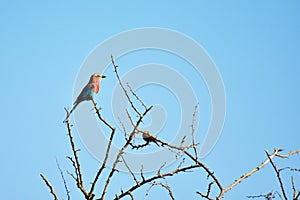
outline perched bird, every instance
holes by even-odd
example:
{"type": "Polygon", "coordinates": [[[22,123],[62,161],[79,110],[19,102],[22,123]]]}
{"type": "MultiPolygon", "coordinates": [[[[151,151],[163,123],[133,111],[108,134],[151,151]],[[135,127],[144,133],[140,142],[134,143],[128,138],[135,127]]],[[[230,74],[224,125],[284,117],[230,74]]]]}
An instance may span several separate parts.
{"type": "Polygon", "coordinates": [[[67,115],[65,122],[67,119],[70,115],[81,102],[84,101],[92,100],[97,93],[99,92],[100,88],[100,82],[102,78],[106,78],[106,76],[96,73],[92,75],[91,75],[90,79],[86,86],[84,87],[79,95],[75,101],[73,105],[73,107],[69,113],[68,117],[67,115]]]}
{"type": "Polygon", "coordinates": [[[151,142],[155,143],[158,147],[159,146],[158,142],[157,142],[155,137],[151,135],[148,131],[144,131],[143,134],[143,140],[147,142],[145,143],[148,144],[151,142]]]}

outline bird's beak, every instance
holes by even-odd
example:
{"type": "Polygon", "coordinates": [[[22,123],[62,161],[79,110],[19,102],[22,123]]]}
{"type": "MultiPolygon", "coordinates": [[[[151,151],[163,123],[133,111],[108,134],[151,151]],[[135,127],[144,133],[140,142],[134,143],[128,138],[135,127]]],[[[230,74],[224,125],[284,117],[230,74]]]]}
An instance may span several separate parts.
{"type": "Polygon", "coordinates": [[[102,75],[101,78],[106,78],[106,76],[104,75],[102,75]]]}

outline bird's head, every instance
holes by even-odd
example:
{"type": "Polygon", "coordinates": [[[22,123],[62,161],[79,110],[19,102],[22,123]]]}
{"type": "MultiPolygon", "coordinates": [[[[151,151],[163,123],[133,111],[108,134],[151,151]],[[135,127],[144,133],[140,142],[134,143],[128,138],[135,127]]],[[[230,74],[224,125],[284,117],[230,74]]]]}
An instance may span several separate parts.
{"type": "Polygon", "coordinates": [[[96,73],[92,75],[91,74],[90,81],[89,80],[90,84],[92,82],[96,82],[94,81],[101,82],[99,81],[103,78],[106,78],[106,76],[98,73],[96,73]]]}

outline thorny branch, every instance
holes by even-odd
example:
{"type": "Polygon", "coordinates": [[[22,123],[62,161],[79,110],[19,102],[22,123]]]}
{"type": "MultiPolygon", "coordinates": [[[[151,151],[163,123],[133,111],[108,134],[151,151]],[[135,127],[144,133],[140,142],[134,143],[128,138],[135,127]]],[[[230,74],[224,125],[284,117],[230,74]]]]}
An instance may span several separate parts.
{"type": "MultiPolygon", "coordinates": [[[[225,193],[232,189],[234,187],[242,181],[250,176],[259,170],[266,165],[269,161],[269,159],[266,159],[266,160],[262,162],[259,166],[256,167],[252,170],[243,175],[239,178],[233,182],[233,183],[223,190],[222,191],[220,195],[219,194],[218,199],[222,199],[225,193]]],[[[271,158],[275,156],[278,152],[278,150],[274,150],[274,151],[270,156],[271,158]]]]}
{"type": "Polygon", "coordinates": [[[75,145],[72,133],[70,121],[69,114],[70,116],[68,109],[65,108],[66,114],[67,112],[67,117],[66,121],[68,133],[70,143],[75,161],[70,157],[68,155],[67,159],[68,157],[71,161],[73,165],[75,172],[76,178],[75,178],[77,185],[77,186],[83,194],[87,200],[90,199],[90,195],[89,194],[86,190],[83,184],[83,182],[81,168],[79,160],[77,153],[79,150],[75,148],[75,145]]]}
{"type": "Polygon", "coordinates": [[[139,126],[142,121],[143,117],[144,116],[151,110],[152,106],[148,107],[143,114],[141,114],[136,124],[128,138],[127,141],[119,151],[119,152],[113,164],[113,166],[105,183],[105,185],[100,199],[103,200],[110,182],[112,177],[117,170],[117,165],[120,161],[120,157],[121,157],[128,146],[132,140],[135,135],[137,127],[139,126]]]}
{"type": "Polygon", "coordinates": [[[195,107],[192,119],[191,130],[192,128],[192,143],[195,156],[195,159],[198,160],[198,156],[197,147],[195,140],[195,125],[196,117],[198,113],[198,110],[199,102],[195,107]]]}
{"type": "MultiPolygon", "coordinates": [[[[106,121],[100,112],[101,109],[97,107],[97,103],[92,99],[95,111],[97,116],[102,123],[110,129],[110,137],[105,152],[105,157],[94,178],[91,184],[91,188],[87,191],[83,183],[81,168],[77,152],[80,151],[75,147],[69,116],[69,111],[65,109],[67,114],[66,123],[69,139],[73,154],[73,156],[66,156],[71,162],[75,172],[74,174],[68,172],[75,181],[77,186],[84,196],[86,200],[93,200],[95,197],[95,188],[97,183],[101,181],[103,188],[99,200],[104,200],[109,187],[112,183],[112,178],[118,171],[117,166],[122,161],[131,175],[135,183],[127,188],[125,191],[121,190],[121,193],[116,195],[114,199],[117,200],[127,196],[134,200],[133,192],[149,183],[151,187],[146,191],[145,200],[153,186],[159,185],[167,190],[171,199],[175,199],[171,187],[166,184],[156,181],[195,169],[202,169],[211,180],[208,185],[206,192],[196,192],[199,196],[210,200],[215,199],[219,200],[223,198],[225,194],[236,186],[245,179],[264,167],[267,163],[271,163],[276,173],[279,180],[281,189],[285,199],[287,199],[284,188],[279,173],[286,168],[292,171],[298,171],[298,169],[293,169],[288,167],[278,170],[272,159],[275,157],[287,158],[300,152],[300,149],[296,150],[284,155],[280,154],[281,149],[275,149],[272,154],[267,154],[268,158],[259,165],[236,180],[226,188],[223,187],[220,181],[214,173],[205,165],[199,159],[195,134],[195,129],[196,117],[198,113],[198,103],[195,107],[192,120],[191,127],[192,140],[191,144],[185,145],[185,136],[179,146],[173,145],[156,137],[146,130],[141,130],[139,126],[142,122],[144,117],[150,112],[153,106],[147,107],[141,99],[127,83],[127,89],[123,84],[118,71],[118,67],[115,63],[113,56],[110,56],[118,82],[124,93],[131,107],[138,116],[133,118],[128,110],[125,110],[133,128],[127,132],[124,125],[122,125],[125,136],[125,142],[119,151],[114,160],[112,168],[105,173],[103,173],[106,168],[108,158],[112,156],[110,152],[114,136],[116,132],[116,128],[106,121]],[[156,144],[161,148],[167,148],[172,152],[183,157],[181,162],[176,168],[162,173],[163,164],[157,171],[155,175],[146,176],[143,172],[143,165],[141,168],[139,177],[134,174],[124,157],[125,150],[130,146],[134,149],[144,148],[152,142],[156,144]],[[133,144],[136,134],[143,134],[144,144],[137,145],[133,144]],[[132,96],[138,100],[144,110],[139,110],[132,100],[132,96]],[[213,197],[212,190],[215,186],[219,191],[218,195],[213,197]],[[185,166],[186,157],[191,160],[192,164],[185,166]],[[108,174],[106,178],[102,178],[103,174],[108,174]]],[[[53,188],[47,179],[41,174],[42,178],[48,187],[55,200],[59,200],[53,188]]],[[[300,193],[296,188],[293,177],[292,178],[293,200],[299,199],[300,193]]],[[[68,199],[70,199],[69,191],[61,169],[57,163],[59,169],[63,180],[68,199]]],[[[270,197],[276,193],[268,193],[265,197],[270,197]]],[[[255,198],[256,196],[248,196],[255,198]]]]}
{"type": "Polygon", "coordinates": [[[161,182],[159,182],[153,181],[151,184],[151,185],[147,191],[145,195],[145,196],[144,200],[146,200],[148,195],[149,195],[150,192],[153,187],[159,185],[163,188],[167,190],[171,199],[174,200],[175,200],[175,198],[171,189],[169,185],[168,187],[168,185],[161,182]]]}
{"type": "Polygon", "coordinates": [[[114,162],[111,170],[108,177],[105,182],[104,188],[102,192],[101,197],[100,199],[103,200],[106,193],[111,180],[111,179],[117,170],[117,166],[120,161],[120,159],[124,152],[130,144],[136,133],[136,131],[138,128],[144,117],[152,108],[152,106],[149,107],[145,109],[146,110],[142,113],[138,111],[138,110],[133,103],[130,98],[127,91],[123,85],[123,84],[118,73],[118,66],[115,64],[113,56],[111,56],[112,63],[114,67],[114,71],[116,75],[119,82],[119,84],[122,88],[124,93],[131,105],[131,106],[139,116],[138,120],[137,121],[134,125],[133,129],[128,137],[126,142],[120,150],[114,162]]]}
{"type": "Polygon", "coordinates": [[[230,185],[226,188],[222,190],[221,194],[216,198],[218,199],[222,199],[225,193],[227,192],[236,186],[245,179],[247,178],[262,168],[267,164],[269,163],[272,158],[277,157],[282,158],[286,158],[290,157],[290,156],[300,152],[300,149],[298,149],[289,153],[285,155],[278,153],[282,151],[282,149],[275,149],[272,154],[269,154],[268,158],[265,160],[259,165],[236,180],[230,185]]]}
{"type": "MultiPolygon", "coordinates": [[[[200,167],[199,166],[195,164],[185,167],[177,168],[174,170],[173,171],[161,174],[157,174],[149,178],[148,179],[144,177],[139,183],[133,186],[126,191],[121,193],[122,194],[118,195],[117,196],[114,200],[120,199],[125,196],[128,195],[140,187],[157,179],[162,179],[166,177],[172,176],[181,172],[185,172],[192,169],[200,167]]],[[[140,175],[143,176],[145,175],[140,175]]]]}
{"type": "MultiPolygon", "coordinates": [[[[172,145],[159,139],[155,137],[155,141],[161,144],[162,146],[166,146],[172,149],[178,150],[185,154],[187,156],[192,160],[194,161],[196,165],[202,168],[214,181],[217,185],[221,192],[223,189],[223,188],[221,184],[217,178],[211,170],[201,162],[196,158],[198,158],[198,154],[196,150],[195,152],[195,156],[194,156],[186,150],[193,147],[194,146],[193,144],[188,146],[179,146],[172,145]]],[[[145,145],[136,146],[132,145],[134,147],[132,148],[137,148],[145,146],[145,145]]]]}
{"type": "Polygon", "coordinates": [[[276,192],[272,193],[273,192],[268,192],[270,193],[265,194],[250,196],[245,196],[248,198],[258,198],[262,197],[266,199],[266,200],[270,200],[275,198],[276,197],[276,193],[280,198],[280,194],[276,192]]]}
{"type": "MultiPolygon", "coordinates": [[[[140,113],[132,101],[129,95],[122,82],[118,72],[118,68],[117,70],[118,66],[115,63],[113,56],[112,54],[111,56],[111,60],[114,67],[114,71],[118,80],[119,84],[121,87],[128,101],[135,112],[141,117],[142,114],[140,113]]],[[[146,108],[145,109],[146,111],[146,108]]]]}
{"type": "Polygon", "coordinates": [[[96,175],[92,184],[89,194],[90,196],[94,197],[94,196],[93,192],[96,184],[99,178],[99,177],[104,169],[105,169],[108,158],[110,154],[111,145],[113,140],[114,134],[115,136],[115,131],[116,129],[105,120],[101,115],[99,111],[101,109],[97,108],[97,105],[93,98],[92,100],[98,117],[105,125],[111,129],[111,133],[110,137],[106,151],[105,157],[103,162],[96,175]]]}
{"type": "Polygon", "coordinates": [[[145,109],[147,109],[147,107],[144,103],[137,95],[133,90],[127,81],[127,86],[132,94],[140,103],[143,107],[145,109]]]}

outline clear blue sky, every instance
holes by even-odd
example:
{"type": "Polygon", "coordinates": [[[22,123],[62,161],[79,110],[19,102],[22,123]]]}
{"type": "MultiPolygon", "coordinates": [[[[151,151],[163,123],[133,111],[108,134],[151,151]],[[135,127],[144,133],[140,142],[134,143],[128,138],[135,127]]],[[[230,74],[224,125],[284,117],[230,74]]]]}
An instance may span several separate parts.
{"type": "MultiPolygon", "coordinates": [[[[155,0],[150,2],[132,1],[132,3],[112,1],[108,3],[96,1],[83,2],[65,1],[2,1],[0,8],[0,58],[1,104],[1,160],[0,170],[1,184],[0,190],[2,199],[52,199],[47,188],[39,177],[40,172],[45,174],[52,183],[60,196],[65,195],[55,161],[55,157],[59,160],[63,169],[73,170],[64,156],[71,154],[66,135],[66,128],[62,122],[65,116],[63,107],[71,105],[75,78],[84,60],[97,45],[113,35],[133,28],[158,27],[173,29],[187,35],[203,46],[218,67],[226,89],[227,105],[226,121],[220,138],[215,148],[203,161],[209,166],[226,186],[241,175],[259,164],[265,157],[264,149],[284,148],[287,152],[299,148],[300,97],[299,93],[300,33],[300,1],[187,1],[174,1],[164,2],[155,0]]],[[[225,199],[245,199],[245,195],[252,195],[279,190],[274,173],[269,165],[225,195],[225,199]]],[[[180,199],[197,199],[194,191],[205,190],[202,180],[206,177],[200,173],[195,175],[180,176],[169,181],[175,189],[175,195],[180,199]]],[[[82,161],[87,183],[91,180],[99,163],[87,152],[74,130],[82,161]]],[[[71,178],[67,179],[74,199],[80,199],[81,194],[77,193],[71,178]]],[[[297,166],[300,157],[287,160],[283,166],[297,166]]],[[[110,195],[119,192],[120,185],[116,185],[110,195]]],[[[121,173],[120,182],[129,177],[121,173]]],[[[153,194],[149,199],[158,199],[157,195],[153,194]]],[[[298,175],[296,182],[300,188],[300,180],[298,175]]],[[[289,174],[285,183],[290,184],[289,174]]],[[[148,63],[152,58],[146,58],[148,63]]]]}

